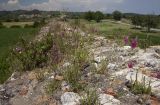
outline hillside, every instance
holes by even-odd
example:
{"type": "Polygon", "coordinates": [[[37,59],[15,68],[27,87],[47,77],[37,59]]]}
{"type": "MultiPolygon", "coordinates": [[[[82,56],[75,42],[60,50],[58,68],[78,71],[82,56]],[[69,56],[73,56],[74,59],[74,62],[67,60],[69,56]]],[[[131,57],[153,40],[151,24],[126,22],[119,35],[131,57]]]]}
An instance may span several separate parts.
{"type": "Polygon", "coordinates": [[[137,39],[132,39],[130,44],[130,40],[126,37],[119,42],[119,39],[107,39],[94,30],[92,32],[84,30],[86,27],[81,27],[77,25],[57,20],[52,20],[40,30],[39,34],[35,38],[35,39],[29,42],[22,41],[22,43],[17,46],[13,52],[12,67],[14,71],[9,79],[5,83],[0,85],[0,105],[159,105],[160,101],[160,46],[150,46],[149,48],[143,49],[139,48],[138,45],[137,39]]]}

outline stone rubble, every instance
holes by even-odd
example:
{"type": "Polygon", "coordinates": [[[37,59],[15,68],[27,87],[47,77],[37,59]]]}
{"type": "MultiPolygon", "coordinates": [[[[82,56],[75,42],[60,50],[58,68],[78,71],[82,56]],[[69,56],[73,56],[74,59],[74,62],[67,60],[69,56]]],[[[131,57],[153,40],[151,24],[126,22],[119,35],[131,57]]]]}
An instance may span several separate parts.
{"type": "MultiPolygon", "coordinates": [[[[151,71],[160,71],[160,46],[152,46],[144,50],[139,48],[133,49],[129,46],[119,46],[113,41],[108,40],[103,37],[95,36],[94,39],[95,39],[93,44],[89,46],[89,51],[94,57],[94,63],[88,65],[83,71],[83,76],[81,77],[81,81],[76,82],[87,83],[89,89],[94,88],[101,91],[98,94],[101,105],[139,105],[139,103],[143,101],[140,96],[132,94],[129,90],[125,85],[126,81],[134,81],[136,78],[136,74],[138,75],[138,81],[142,82],[144,76],[147,84],[151,81],[152,92],[154,96],[160,98],[160,79],[158,79],[149,75],[151,71]],[[106,66],[108,74],[98,74],[96,71],[100,66],[103,60],[107,60],[109,62],[106,66]],[[129,69],[127,65],[128,61],[134,61],[134,67],[129,69]],[[110,93],[115,93],[114,94],[108,94],[110,93]],[[138,69],[138,74],[137,73],[138,69]]],[[[36,73],[31,71],[32,72],[26,72],[20,75],[19,73],[13,73],[11,77],[2,85],[0,85],[0,105],[23,105],[39,105],[80,105],[81,94],[76,93],[72,92],[71,88],[72,86],[65,81],[63,77],[58,75],[58,77],[56,73],[50,73],[49,75],[47,71],[46,72],[44,81],[38,81],[36,78],[36,73]],[[61,81],[60,89],[56,92],[51,95],[46,95],[45,87],[47,83],[55,79],[55,78],[59,81],[61,81]]],[[[43,27],[36,39],[41,40],[46,33],[50,31],[51,22],[50,25],[43,27]]],[[[74,30],[65,24],[65,29],[69,33],[74,30]]],[[[71,64],[68,62],[66,62],[62,65],[62,69],[67,67],[71,64]]],[[[86,36],[88,34],[77,29],[76,32],[80,32],[82,36],[86,36]]],[[[145,102],[150,103],[152,102],[145,102]]]]}

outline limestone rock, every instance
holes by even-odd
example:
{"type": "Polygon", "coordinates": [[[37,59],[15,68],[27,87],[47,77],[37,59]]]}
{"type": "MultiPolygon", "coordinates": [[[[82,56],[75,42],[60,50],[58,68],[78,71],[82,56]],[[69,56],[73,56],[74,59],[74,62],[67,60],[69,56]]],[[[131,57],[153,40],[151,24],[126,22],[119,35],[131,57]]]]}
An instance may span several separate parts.
{"type": "Polygon", "coordinates": [[[61,97],[61,99],[62,105],[79,105],[80,104],[79,99],[80,101],[80,96],[78,94],[71,92],[68,92],[64,93],[61,97]]]}
{"type": "Polygon", "coordinates": [[[108,69],[112,70],[116,70],[117,66],[116,64],[110,63],[109,63],[107,67],[108,69]]]}
{"type": "Polygon", "coordinates": [[[107,94],[101,94],[100,93],[99,98],[101,105],[120,105],[120,101],[116,99],[112,96],[107,94]]]}

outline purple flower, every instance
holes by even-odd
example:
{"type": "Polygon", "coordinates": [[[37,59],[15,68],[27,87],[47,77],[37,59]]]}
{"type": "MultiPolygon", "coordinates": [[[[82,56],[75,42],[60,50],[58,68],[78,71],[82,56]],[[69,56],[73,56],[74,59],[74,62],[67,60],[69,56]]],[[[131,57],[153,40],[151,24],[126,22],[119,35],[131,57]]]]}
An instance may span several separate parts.
{"type": "Polygon", "coordinates": [[[129,61],[128,64],[128,68],[133,68],[133,64],[134,65],[132,61],[129,61]]]}
{"type": "Polygon", "coordinates": [[[131,41],[131,47],[132,49],[136,48],[138,44],[137,39],[137,38],[133,39],[131,41]]]}
{"type": "Polygon", "coordinates": [[[126,36],[125,35],[124,40],[125,45],[127,45],[129,42],[129,38],[130,37],[126,36]]]}

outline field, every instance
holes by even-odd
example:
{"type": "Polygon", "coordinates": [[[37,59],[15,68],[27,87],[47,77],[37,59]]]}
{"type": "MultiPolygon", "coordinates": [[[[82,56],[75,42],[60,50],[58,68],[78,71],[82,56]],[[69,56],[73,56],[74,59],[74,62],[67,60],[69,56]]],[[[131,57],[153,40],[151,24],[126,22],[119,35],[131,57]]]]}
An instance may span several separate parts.
{"type": "Polygon", "coordinates": [[[10,27],[14,25],[17,25],[23,27],[26,25],[33,25],[33,22],[3,22],[3,25],[9,28],[10,27]]]}
{"type": "Polygon", "coordinates": [[[0,57],[4,56],[3,55],[8,53],[9,49],[13,47],[19,40],[22,36],[23,37],[26,39],[31,39],[34,35],[35,31],[36,33],[38,29],[34,28],[1,28],[0,31],[0,57]]]}
{"type": "MultiPolygon", "coordinates": [[[[127,35],[131,35],[131,37],[138,37],[138,38],[142,43],[147,40],[146,44],[147,43],[149,43],[151,45],[160,45],[160,32],[153,32],[147,33],[145,30],[135,29],[134,26],[126,23],[111,21],[113,20],[103,20],[102,22],[98,23],[97,23],[94,21],[89,22],[87,21],[82,20],[83,25],[84,24],[89,28],[96,28],[100,34],[101,35],[105,36],[106,37],[110,38],[114,36],[118,37],[118,36],[122,37],[127,35]]],[[[140,47],[145,47],[141,45],[140,47]]]]}

